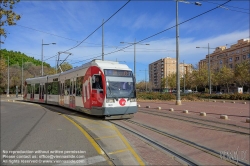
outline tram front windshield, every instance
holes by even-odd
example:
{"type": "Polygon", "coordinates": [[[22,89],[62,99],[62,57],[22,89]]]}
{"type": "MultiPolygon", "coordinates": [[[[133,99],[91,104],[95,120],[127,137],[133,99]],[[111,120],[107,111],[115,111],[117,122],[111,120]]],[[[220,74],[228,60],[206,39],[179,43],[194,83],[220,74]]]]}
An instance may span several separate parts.
{"type": "Polygon", "coordinates": [[[107,83],[107,87],[106,92],[107,90],[107,98],[134,98],[135,96],[134,90],[135,90],[134,86],[133,77],[117,77],[107,76],[106,79],[107,83]]]}

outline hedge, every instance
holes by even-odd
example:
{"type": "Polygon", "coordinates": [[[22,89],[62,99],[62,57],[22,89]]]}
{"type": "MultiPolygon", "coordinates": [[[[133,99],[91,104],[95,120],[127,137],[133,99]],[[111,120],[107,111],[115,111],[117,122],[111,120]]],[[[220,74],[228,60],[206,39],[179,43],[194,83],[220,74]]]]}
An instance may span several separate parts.
{"type": "MultiPolygon", "coordinates": [[[[231,94],[203,94],[195,93],[192,93],[188,94],[181,94],[181,99],[184,100],[190,100],[192,101],[204,99],[219,99],[236,100],[250,100],[250,94],[237,94],[239,93],[231,94]]],[[[170,93],[151,92],[137,92],[137,99],[142,100],[172,100],[176,99],[176,94],[170,93]]]]}

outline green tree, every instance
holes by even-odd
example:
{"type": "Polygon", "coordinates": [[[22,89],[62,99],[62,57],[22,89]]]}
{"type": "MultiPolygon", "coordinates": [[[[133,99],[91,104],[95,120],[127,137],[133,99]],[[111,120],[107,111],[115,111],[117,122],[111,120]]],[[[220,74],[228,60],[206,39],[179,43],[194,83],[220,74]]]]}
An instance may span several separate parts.
{"type": "Polygon", "coordinates": [[[234,79],[233,80],[234,76],[234,73],[232,69],[230,68],[225,67],[227,66],[223,66],[220,70],[218,74],[219,79],[220,77],[219,82],[220,85],[224,85],[227,87],[227,91],[229,94],[229,84],[233,83],[234,79]]]}
{"type": "Polygon", "coordinates": [[[211,81],[214,86],[216,86],[216,91],[217,93],[217,88],[220,84],[220,78],[221,74],[220,76],[219,72],[215,71],[212,71],[211,74],[211,81]]]}
{"type": "Polygon", "coordinates": [[[162,78],[161,81],[161,89],[164,89],[166,86],[166,82],[167,78],[162,78]]]}
{"type": "Polygon", "coordinates": [[[72,65],[67,62],[64,62],[64,63],[60,65],[60,66],[62,70],[62,71],[66,71],[72,69],[74,67],[72,65]]]}
{"type": "MultiPolygon", "coordinates": [[[[16,25],[16,21],[20,20],[21,16],[13,12],[13,8],[14,4],[19,2],[21,0],[0,0],[0,26],[1,24],[0,32],[0,36],[4,36],[6,39],[7,35],[7,34],[4,28],[2,28],[6,25],[11,26],[16,25]]],[[[0,41],[0,43],[5,43],[1,41],[0,41]]]]}
{"type": "Polygon", "coordinates": [[[176,73],[173,73],[169,75],[168,78],[168,88],[169,86],[171,90],[172,89],[176,88],[176,73]]]}
{"type": "Polygon", "coordinates": [[[250,61],[248,60],[236,65],[235,68],[235,73],[234,71],[236,83],[240,85],[241,86],[248,85],[250,82],[250,61]]]}
{"type": "MultiPolygon", "coordinates": [[[[31,57],[27,55],[20,52],[14,51],[9,51],[5,49],[1,49],[3,50],[0,50],[0,54],[2,58],[7,59],[8,59],[9,56],[10,61],[10,65],[17,64],[21,67],[23,61],[24,63],[27,62],[31,62],[35,65],[37,66],[41,66],[42,62],[39,60],[33,58],[35,57],[31,57]]],[[[50,65],[48,63],[44,62],[44,66],[50,67],[50,65]]],[[[6,63],[7,65],[7,60],[6,63]]]]}
{"type": "Polygon", "coordinates": [[[205,68],[201,68],[198,72],[195,73],[195,81],[198,86],[205,87],[207,84],[208,86],[208,71],[206,67],[203,67],[205,68]]]}
{"type": "Polygon", "coordinates": [[[145,81],[141,81],[137,83],[136,84],[136,89],[140,90],[141,91],[145,89],[145,81]]]}
{"type": "Polygon", "coordinates": [[[6,81],[7,66],[5,62],[6,60],[1,57],[0,60],[0,90],[1,88],[1,87],[5,87],[6,81]]]}

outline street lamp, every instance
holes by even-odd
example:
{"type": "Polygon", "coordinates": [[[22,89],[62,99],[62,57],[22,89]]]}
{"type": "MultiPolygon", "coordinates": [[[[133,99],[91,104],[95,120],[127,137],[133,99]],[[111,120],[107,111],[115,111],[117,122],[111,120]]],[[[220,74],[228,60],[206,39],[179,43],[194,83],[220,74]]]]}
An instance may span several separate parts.
{"type": "Polygon", "coordinates": [[[209,43],[208,42],[208,47],[195,47],[198,48],[203,48],[208,49],[208,70],[209,84],[209,94],[211,94],[211,72],[210,65],[211,67],[210,62],[210,54],[209,49],[215,49],[217,48],[211,48],[209,47],[209,43]]]}
{"type": "MultiPolygon", "coordinates": [[[[134,42],[134,43],[123,42],[119,42],[122,44],[126,43],[129,44],[133,44],[134,46],[134,76],[136,76],[136,44],[137,44],[139,43],[136,43],[136,38],[134,42]]],[[[151,45],[149,44],[139,44],[141,45],[151,45]]],[[[135,81],[136,81],[136,80],[135,79],[135,81]]]]}
{"type": "MultiPolygon", "coordinates": [[[[181,105],[180,92],[180,81],[179,74],[180,76],[179,71],[179,41],[178,43],[179,38],[178,25],[178,1],[186,3],[192,3],[190,2],[182,0],[176,0],[176,70],[177,68],[176,75],[176,84],[177,90],[176,101],[176,105],[181,105]]],[[[193,2],[192,4],[200,6],[203,5],[199,2],[195,2],[194,4],[193,2]]]]}
{"type": "Polygon", "coordinates": [[[57,43],[52,43],[44,44],[43,41],[42,39],[42,52],[41,56],[42,66],[42,72],[41,70],[42,74],[42,77],[44,73],[43,72],[43,45],[46,45],[55,44],[57,43]]]}

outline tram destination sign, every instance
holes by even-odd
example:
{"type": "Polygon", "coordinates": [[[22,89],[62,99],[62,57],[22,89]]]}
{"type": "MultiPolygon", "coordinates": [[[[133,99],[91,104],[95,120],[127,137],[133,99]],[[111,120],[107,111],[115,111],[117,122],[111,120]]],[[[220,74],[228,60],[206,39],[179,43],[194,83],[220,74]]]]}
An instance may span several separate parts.
{"type": "Polygon", "coordinates": [[[132,71],[122,70],[117,70],[109,69],[105,69],[104,72],[106,76],[111,76],[126,77],[132,77],[132,71]]]}

